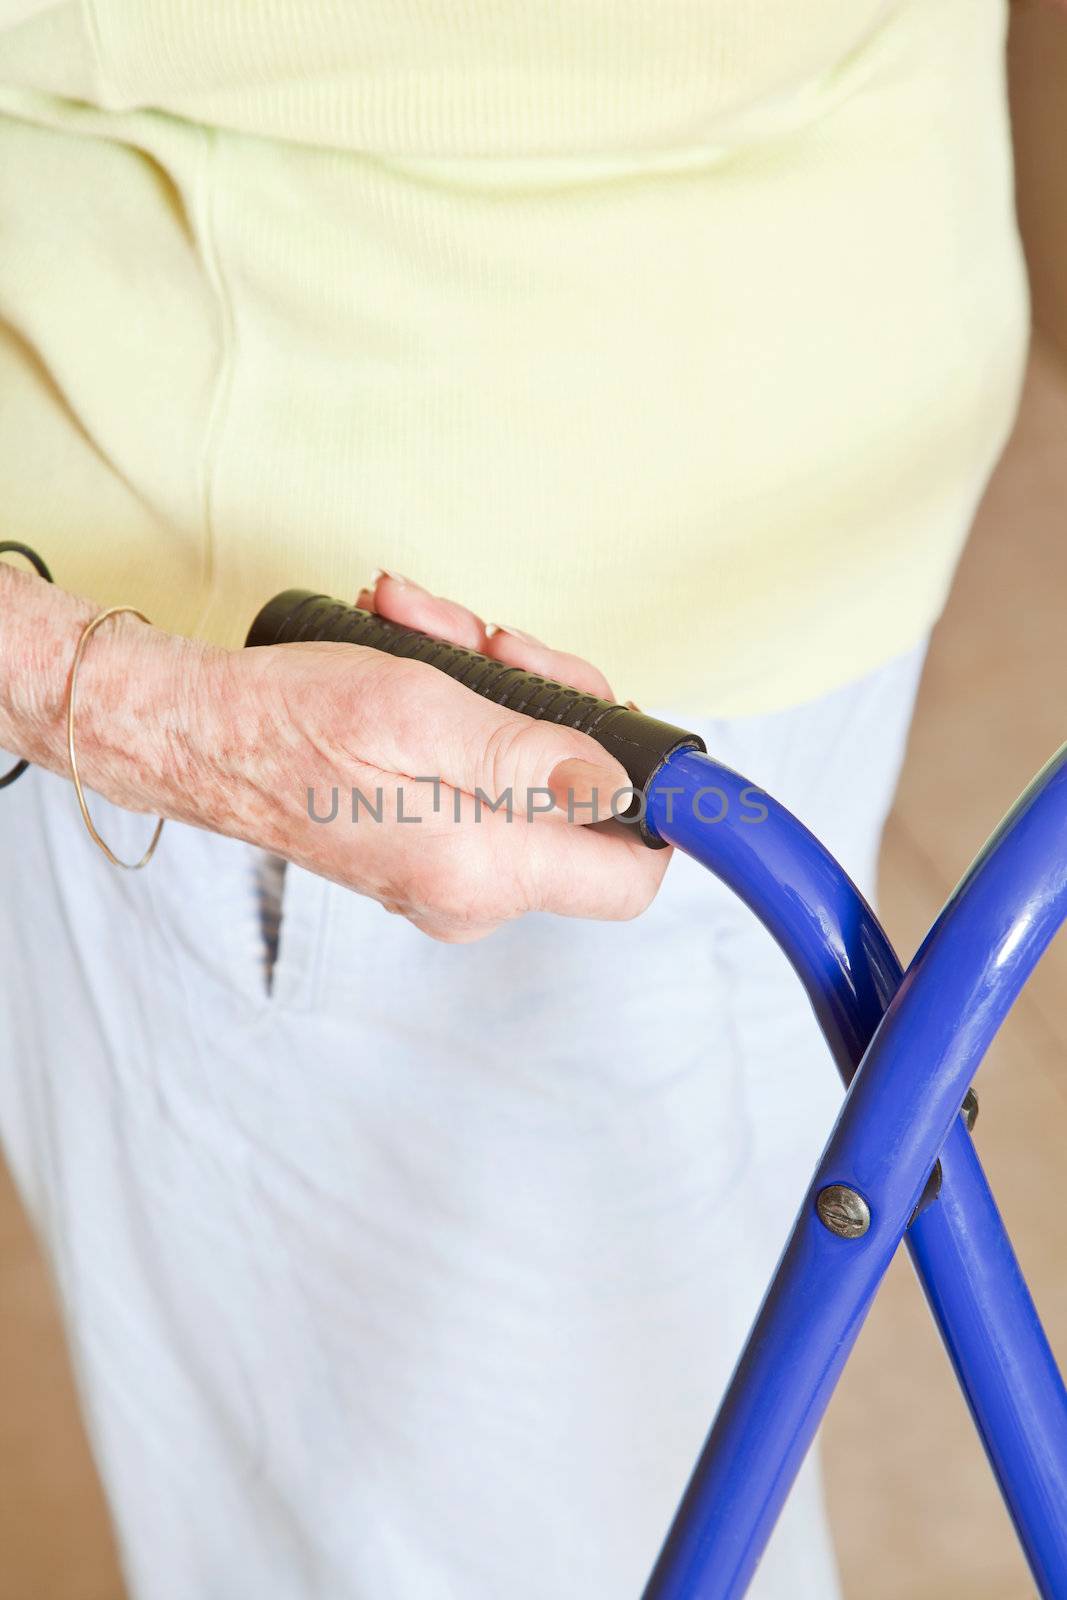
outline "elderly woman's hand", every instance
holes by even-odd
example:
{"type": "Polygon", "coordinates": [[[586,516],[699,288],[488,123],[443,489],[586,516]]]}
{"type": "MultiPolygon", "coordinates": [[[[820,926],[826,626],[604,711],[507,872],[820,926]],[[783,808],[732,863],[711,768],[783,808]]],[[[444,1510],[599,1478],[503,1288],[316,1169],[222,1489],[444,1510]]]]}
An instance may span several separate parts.
{"type": "MultiPolygon", "coordinates": [[[[479,937],[531,909],[601,919],[628,919],[643,910],[657,892],[670,852],[647,849],[629,824],[590,828],[594,790],[600,819],[618,794],[624,808],[629,784],[623,768],[587,735],[497,707],[428,665],[345,644],[307,643],[229,652],[164,633],[127,616],[115,619],[91,641],[79,675],[78,752],[84,782],[118,804],[241,837],[377,900],[435,938],[459,942],[479,937]]],[[[4,567],[0,645],[0,745],[66,774],[62,711],[76,638],[93,607],[4,567]]],[[[597,669],[507,629],[488,629],[473,613],[385,573],[358,602],[402,623],[602,696],[611,692],[597,669]]]]}

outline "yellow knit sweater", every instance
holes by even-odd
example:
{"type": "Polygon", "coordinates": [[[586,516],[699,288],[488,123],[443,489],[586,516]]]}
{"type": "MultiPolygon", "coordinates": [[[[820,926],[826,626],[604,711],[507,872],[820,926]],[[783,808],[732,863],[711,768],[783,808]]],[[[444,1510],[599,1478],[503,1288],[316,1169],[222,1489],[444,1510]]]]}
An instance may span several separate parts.
{"type": "Polygon", "coordinates": [[[1013,215],[1003,70],[1004,0],[39,0],[0,0],[0,526],[40,547],[61,583],[105,603],[132,602],[162,625],[237,645],[262,601],[295,583],[351,596],[383,565],[601,664],[621,695],[690,712],[753,713],[821,693],[913,644],[936,617],[978,497],[1011,423],[1026,340],[1026,287],[1013,215]]]}

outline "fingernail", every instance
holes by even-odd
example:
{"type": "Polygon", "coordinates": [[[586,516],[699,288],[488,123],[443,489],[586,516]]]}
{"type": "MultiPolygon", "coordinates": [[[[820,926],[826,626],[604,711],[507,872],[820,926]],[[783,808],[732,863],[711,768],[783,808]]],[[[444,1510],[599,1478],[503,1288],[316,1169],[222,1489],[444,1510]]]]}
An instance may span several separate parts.
{"type": "Polygon", "coordinates": [[[611,815],[611,801],[620,786],[617,771],[579,758],[569,758],[558,763],[549,776],[548,787],[557,806],[570,816],[577,811],[579,820],[592,820],[594,813],[589,809],[595,805],[595,815],[599,820],[611,815]]]}
{"type": "Polygon", "coordinates": [[[501,633],[514,638],[520,641],[534,645],[542,645],[542,641],[514,627],[492,623],[487,625],[485,631],[488,638],[492,638],[501,633]]]}
{"type": "Polygon", "coordinates": [[[627,700],[625,703],[626,708],[639,713],[641,712],[641,708],[632,700],[627,700]]]}
{"type": "Polygon", "coordinates": [[[383,578],[387,578],[399,587],[409,586],[418,587],[417,585],[412,585],[410,580],[402,575],[387,569],[378,569],[372,575],[371,586],[374,590],[383,578]]]}

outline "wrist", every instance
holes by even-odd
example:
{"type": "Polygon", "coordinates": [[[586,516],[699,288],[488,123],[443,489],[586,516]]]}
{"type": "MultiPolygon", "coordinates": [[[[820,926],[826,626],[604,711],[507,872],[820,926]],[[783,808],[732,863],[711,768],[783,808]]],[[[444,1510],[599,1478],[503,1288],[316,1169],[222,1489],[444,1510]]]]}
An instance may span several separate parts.
{"type": "MultiPolygon", "coordinates": [[[[200,771],[208,765],[212,717],[220,701],[229,653],[196,641],[166,633],[125,612],[107,620],[88,642],[78,670],[75,737],[79,771],[84,786],[129,809],[199,822],[200,771]]],[[[71,777],[67,740],[67,710],[72,666],[82,631],[100,607],[0,562],[0,746],[62,776],[71,777]]]]}
{"type": "MultiPolygon", "coordinates": [[[[222,699],[228,653],[204,643],[164,632],[127,612],[108,619],[88,642],[78,670],[74,728],[75,751],[82,783],[123,808],[213,827],[204,805],[214,737],[213,727],[222,699]]],[[[67,740],[67,707],[73,651],[68,664],[61,723],[62,766],[58,769],[71,776],[67,740]]]]}
{"type": "Polygon", "coordinates": [[[82,628],[93,613],[91,604],[5,562],[0,562],[0,746],[31,762],[56,771],[68,771],[62,727],[68,669],[82,628]]]}

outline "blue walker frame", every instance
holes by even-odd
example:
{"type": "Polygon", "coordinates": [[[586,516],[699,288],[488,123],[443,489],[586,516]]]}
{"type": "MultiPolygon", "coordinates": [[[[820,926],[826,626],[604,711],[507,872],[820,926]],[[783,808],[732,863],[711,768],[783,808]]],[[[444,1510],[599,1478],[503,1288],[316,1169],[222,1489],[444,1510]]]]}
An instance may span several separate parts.
{"type": "Polygon", "coordinates": [[[834,858],[793,815],[743,777],[702,754],[683,749],[667,759],[648,787],[646,816],[650,829],[706,866],[749,906],[785,952],[806,991],[848,1092],[647,1586],[642,1600],[741,1600],[889,1263],[904,1239],[1042,1598],[1067,1597],[1067,1393],[961,1112],[971,1081],[999,1026],[1067,914],[1067,744],[1042,769],[988,841],[940,913],[905,974],[871,908],[834,858]],[[841,1184],[867,1202],[867,1231],[849,1238],[820,1220],[818,1196],[841,1184]],[[939,1160],[941,1191],[925,1208],[918,1203],[939,1160]],[[768,813],[754,821],[753,789],[768,813]]]}
{"type": "MultiPolygon", "coordinates": [[[[999,1026],[1067,914],[1067,748],[1064,744],[1016,802],[944,906],[905,974],[871,908],[831,854],[779,803],[739,774],[690,748],[677,748],[653,772],[643,797],[645,829],[704,864],[748,905],[785,952],[807,993],[848,1092],[644,1593],[643,1600],[740,1600],[746,1590],[888,1265],[904,1239],[1043,1600],[1067,1600],[1067,1393],[961,1113],[970,1084],[999,1026]],[[864,1226],[848,1228],[817,1202],[831,1188],[844,1188],[861,1207],[864,1226]],[[931,1203],[920,1205],[938,1162],[942,1183],[931,1203]]],[[[344,638],[394,650],[417,641],[423,656],[467,682],[475,665],[477,692],[486,693],[486,659],[441,644],[309,591],[287,591],[266,606],[248,636],[250,645],[297,637],[344,638]],[[302,615],[311,632],[289,630],[302,615]]],[[[523,710],[542,696],[534,715],[558,714],[561,696],[579,703],[579,727],[588,702],[598,713],[622,711],[540,678],[519,674],[523,710]]],[[[51,582],[45,562],[25,545],[4,540],[0,553],[18,552],[51,582]]],[[[26,769],[22,761],[0,780],[2,788],[26,769]]]]}

